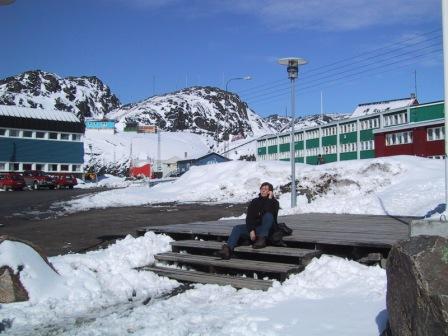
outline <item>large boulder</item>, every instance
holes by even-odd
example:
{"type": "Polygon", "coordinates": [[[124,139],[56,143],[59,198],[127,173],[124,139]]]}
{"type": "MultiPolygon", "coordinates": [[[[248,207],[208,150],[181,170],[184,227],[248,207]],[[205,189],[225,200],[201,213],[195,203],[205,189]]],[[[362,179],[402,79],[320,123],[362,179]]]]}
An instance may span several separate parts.
{"type": "Polygon", "coordinates": [[[16,261],[21,258],[17,256],[17,260],[10,260],[15,258],[16,254],[12,253],[9,248],[3,249],[5,242],[16,242],[24,244],[33,249],[35,254],[43,260],[43,265],[47,265],[51,271],[57,274],[57,271],[56,271],[40,248],[30,242],[9,236],[1,235],[0,238],[0,303],[7,303],[25,301],[29,300],[29,294],[26,289],[21,280],[20,275],[24,268],[27,261],[23,260],[19,263],[16,261]],[[5,255],[11,254],[12,258],[1,258],[2,250],[5,255]]]}
{"type": "Polygon", "coordinates": [[[395,336],[427,336],[448,336],[448,239],[436,236],[418,236],[397,244],[390,251],[387,263],[387,308],[391,333],[395,336]]]}

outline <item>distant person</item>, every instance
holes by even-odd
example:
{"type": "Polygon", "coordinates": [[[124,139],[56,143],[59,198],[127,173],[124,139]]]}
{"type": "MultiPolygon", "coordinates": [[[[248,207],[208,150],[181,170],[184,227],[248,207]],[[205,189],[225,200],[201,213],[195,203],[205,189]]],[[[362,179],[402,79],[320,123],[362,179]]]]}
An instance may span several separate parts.
{"type": "Polygon", "coordinates": [[[277,217],[279,209],[279,202],[274,198],[273,191],[273,185],[267,182],[261,183],[259,196],[251,201],[248,207],[246,217],[246,224],[243,224],[234,226],[227,242],[217,254],[223,259],[230,259],[235,248],[240,240],[250,240],[252,243],[252,247],[256,249],[264,248],[272,226],[277,222],[277,217]]]}
{"type": "Polygon", "coordinates": [[[317,165],[325,164],[325,159],[320,153],[317,157],[317,165]]]}

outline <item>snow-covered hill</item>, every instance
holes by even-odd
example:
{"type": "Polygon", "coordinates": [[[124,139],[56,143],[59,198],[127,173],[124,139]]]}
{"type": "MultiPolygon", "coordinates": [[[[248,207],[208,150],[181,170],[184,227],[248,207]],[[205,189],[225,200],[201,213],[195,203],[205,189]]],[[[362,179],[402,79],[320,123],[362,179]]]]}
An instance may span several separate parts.
{"type": "Polygon", "coordinates": [[[106,113],[115,108],[121,105],[119,100],[101,80],[94,76],[70,77],[62,78],[55,74],[38,70],[33,70],[14,76],[5,78],[0,80],[0,104],[5,105],[12,105],[42,109],[47,109],[71,112],[81,118],[88,117],[101,117],[106,113]]]}
{"type": "MultiPolygon", "coordinates": [[[[324,114],[323,115],[317,114],[297,117],[295,123],[295,129],[297,130],[303,128],[315,126],[324,125],[331,122],[343,119],[348,118],[350,114],[336,114],[324,114]]],[[[284,132],[290,130],[291,117],[286,117],[275,114],[264,118],[264,120],[270,127],[274,129],[278,132],[284,132]]]]}
{"type": "MultiPolygon", "coordinates": [[[[139,134],[127,132],[123,132],[115,134],[105,134],[90,130],[86,130],[84,142],[84,148],[85,154],[84,159],[86,172],[92,169],[101,175],[106,174],[118,175],[122,176],[126,174],[132,160],[135,165],[140,161],[149,162],[155,162],[158,158],[158,138],[157,134],[139,134]]],[[[205,136],[194,134],[187,132],[161,132],[160,160],[166,160],[176,157],[183,160],[186,157],[198,157],[206,154],[210,149],[205,136]]]]}
{"type": "Polygon", "coordinates": [[[275,131],[264,120],[249,108],[236,94],[230,93],[214,87],[191,87],[172,93],[149,98],[140,102],[123,106],[107,114],[108,118],[118,119],[118,129],[124,129],[126,122],[136,122],[140,125],[155,125],[166,131],[188,131],[198,134],[210,135],[219,141],[237,137],[258,136],[275,131]]]}

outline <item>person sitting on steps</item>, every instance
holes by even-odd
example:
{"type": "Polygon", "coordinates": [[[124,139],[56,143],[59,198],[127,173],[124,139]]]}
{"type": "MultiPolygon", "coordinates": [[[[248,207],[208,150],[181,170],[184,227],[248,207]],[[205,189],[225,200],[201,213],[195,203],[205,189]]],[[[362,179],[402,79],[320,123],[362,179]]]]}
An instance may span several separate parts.
{"type": "Polygon", "coordinates": [[[251,201],[248,207],[246,217],[246,224],[236,225],[233,228],[227,242],[217,254],[223,259],[230,259],[234,249],[237,245],[240,239],[244,239],[252,241],[252,247],[256,249],[265,247],[267,238],[273,224],[277,222],[277,218],[279,207],[279,202],[273,197],[273,185],[267,182],[261,183],[259,196],[251,201]]]}

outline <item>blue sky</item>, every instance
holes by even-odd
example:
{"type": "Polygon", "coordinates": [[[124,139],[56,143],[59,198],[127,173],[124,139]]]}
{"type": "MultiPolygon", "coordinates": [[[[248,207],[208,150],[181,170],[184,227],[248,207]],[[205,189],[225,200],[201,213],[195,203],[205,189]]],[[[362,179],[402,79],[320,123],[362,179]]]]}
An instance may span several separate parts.
{"type": "Polygon", "coordinates": [[[263,116],[287,113],[290,109],[289,84],[285,68],[277,64],[277,58],[294,56],[306,58],[310,63],[303,67],[297,84],[297,116],[320,113],[320,97],[322,91],[324,112],[333,113],[350,112],[360,103],[407,97],[414,91],[414,69],[417,75],[417,92],[420,103],[443,99],[443,81],[441,5],[439,0],[247,0],[84,0],[71,1],[51,0],[17,0],[12,5],[0,7],[0,29],[2,33],[2,45],[0,53],[0,78],[18,74],[26,70],[39,69],[65,76],[95,75],[105,82],[123,103],[135,102],[153,95],[174,91],[192,85],[209,85],[223,88],[230,78],[249,75],[254,79],[249,81],[230,81],[229,90],[239,94],[255,112],[263,116]]]}

